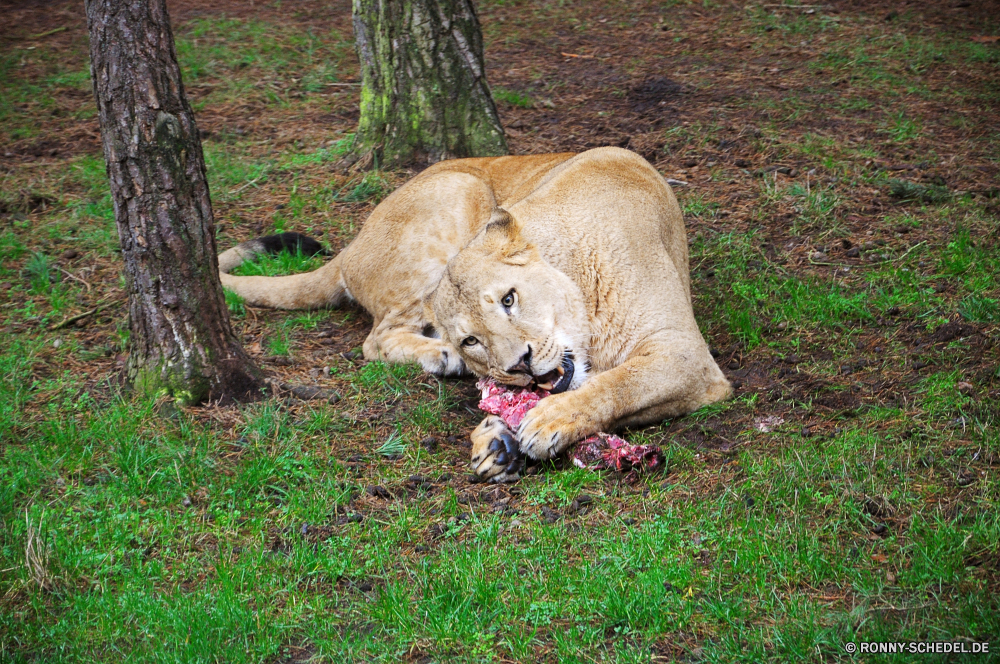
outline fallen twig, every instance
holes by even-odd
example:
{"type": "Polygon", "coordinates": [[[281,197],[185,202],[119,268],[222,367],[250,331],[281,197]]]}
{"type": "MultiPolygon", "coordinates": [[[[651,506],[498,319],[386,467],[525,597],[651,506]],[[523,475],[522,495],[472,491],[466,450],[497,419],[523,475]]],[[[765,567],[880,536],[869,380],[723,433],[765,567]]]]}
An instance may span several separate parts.
{"type": "Polygon", "coordinates": [[[590,55],[584,55],[561,52],[561,55],[568,58],[592,59],[596,56],[590,55]]]}
{"type": "Polygon", "coordinates": [[[73,279],[83,284],[86,288],[88,293],[91,292],[91,286],[89,283],[78,276],[60,267],[56,266],[59,271],[73,279]]]}
{"type": "Polygon", "coordinates": [[[269,169],[262,173],[256,178],[245,183],[245,184],[238,188],[229,192],[230,197],[231,196],[239,193],[251,185],[256,186],[256,184],[260,179],[268,174],[269,169]]]}
{"type": "Polygon", "coordinates": [[[37,39],[59,33],[67,30],[69,26],[62,26],[40,33],[30,36],[26,38],[28,40],[37,39]]]}
{"type": "Polygon", "coordinates": [[[918,247],[926,243],[926,240],[913,245],[905,252],[900,256],[893,260],[899,261],[906,257],[908,254],[918,247]]]}
{"type": "Polygon", "coordinates": [[[56,331],[83,319],[95,314],[110,304],[111,303],[103,303],[90,310],[64,319],[60,322],[49,327],[47,331],[56,331]]]}

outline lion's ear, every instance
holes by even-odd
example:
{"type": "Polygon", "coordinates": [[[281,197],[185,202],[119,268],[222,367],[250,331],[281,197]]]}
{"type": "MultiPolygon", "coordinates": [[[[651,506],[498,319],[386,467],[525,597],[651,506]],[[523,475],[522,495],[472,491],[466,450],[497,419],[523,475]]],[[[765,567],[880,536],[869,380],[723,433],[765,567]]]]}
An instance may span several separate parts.
{"type": "Polygon", "coordinates": [[[493,211],[485,230],[485,245],[504,263],[515,265],[523,265],[528,263],[536,252],[536,248],[523,237],[521,224],[508,212],[502,208],[496,207],[493,211]]]}

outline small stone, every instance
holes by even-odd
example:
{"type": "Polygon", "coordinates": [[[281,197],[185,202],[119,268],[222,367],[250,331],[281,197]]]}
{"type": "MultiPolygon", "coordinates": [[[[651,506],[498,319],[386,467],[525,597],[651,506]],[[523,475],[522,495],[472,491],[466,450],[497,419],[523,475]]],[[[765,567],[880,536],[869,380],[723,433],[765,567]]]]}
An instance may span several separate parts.
{"type": "Polygon", "coordinates": [[[181,503],[183,507],[187,508],[191,506],[192,505],[192,501],[189,497],[185,495],[182,499],[181,503]]]}
{"type": "Polygon", "coordinates": [[[61,257],[66,260],[70,260],[79,256],[79,252],[75,249],[72,248],[65,251],[61,254],[61,257]]]}
{"type": "Polygon", "coordinates": [[[956,484],[960,487],[965,487],[970,485],[974,483],[977,479],[976,475],[970,474],[960,474],[956,479],[956,484]]]}
{"type": "Polygon", "coordinates": [[[824,261],[827,257],[826,253],[819,251],[815,251],[817,252],[812,253],[810,257],[813,261],[824,261]]]}
{"type": "Polygon", "coordinates": [[[553,523],[559,519],[563,516],[558,512],[546,506],[542,506],[540,511],[541,511],[542,516],[546,523],[553,523]]]}
{"type": "Polygon", "coordinates": [[[366,487],[366,492],[371,496],[383,499],[389,499],[391,495],[387,489],[383,486],[379,485],[374,485],[366,487]]]}
{"type": "Polygon", "coordinates": [[[872,530],[873,533],[879,535],[883,535],[887,533],[889,528],[884,524],[877,524],[872,530]]]}
{"type": "Polygon", "coordinates": [[[964,393],[968,393],[974,391],[974,386],[968,382],[962,381],[957,384],[957,388],[960,392],[964,393]]]}
{"type": "Polygon", "coordinates": [[[733,359],[727,365],[730,370],[738,370],[740,366],[739,361],[735,359],[733,359]]]}
{"type": "Polygon", "coordinates": [[[854,258],[859,256],[862,250],[856,246],[846,251],[846,256],[849,257],[854,258]]]}
{"type": "Polygon", "coordinates": [[[53,347],[58,348],[63,344],[62,340],[57,338],[52,342],[53,347]]]}
{"type": "Polygon", "coordinates": [[[575,513],[585,511],[589,505],[594,501],[593,497],[587,494],[582,493],[575,498],[571,504],[568,511],[571,513],[575,513]]]}

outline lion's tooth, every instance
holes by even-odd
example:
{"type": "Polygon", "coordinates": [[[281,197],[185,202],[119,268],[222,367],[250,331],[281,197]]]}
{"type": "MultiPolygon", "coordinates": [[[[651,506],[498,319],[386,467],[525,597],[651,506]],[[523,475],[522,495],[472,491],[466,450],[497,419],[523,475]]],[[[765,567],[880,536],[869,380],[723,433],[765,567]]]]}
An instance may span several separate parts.
{"type": "Polygon", "coordinates": [[[563,375],[565,374],[565,370],[563,369],[561,365],[556,367],[556,371],[560,374],[558,375],[563,375]]]}
{"type": "Polygon", "coordinates": [[[548,383],[540,383],[536,386],[542,389],[548,391],[552,390],[553,386],[551,382],[546,382],[548,383]]]}

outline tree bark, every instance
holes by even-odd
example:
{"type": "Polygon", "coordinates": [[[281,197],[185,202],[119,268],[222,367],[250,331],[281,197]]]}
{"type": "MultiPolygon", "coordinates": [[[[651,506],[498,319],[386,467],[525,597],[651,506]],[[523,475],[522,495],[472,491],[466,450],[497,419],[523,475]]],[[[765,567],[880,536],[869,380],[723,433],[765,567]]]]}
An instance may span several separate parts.
{"type": "Polygon", "coordinates": [[[164,0],[87,0],[92,80],[99,112],[102,140],[129,291],[130,351],[127,369],[128,382],[140,393],[170,395],[184,405],[210,400],[251,399],[261,395],[262,375],[233,334],[218,274],[213,213],[206,178],[205,165],[197,127],[185,95],[164,0]]]}
{"type": "Polygon", "coordinates": [[[505,155],[508,150],[495,105],[486,82],[481,31],[471,0],[353,0],[353,18],[357,53],[361,63],[362,81],[359,125],[355,147],[356,156],[371,154],[383,165],[398,165],[410,162],[432,163],[446,158],[505,155]]]}

